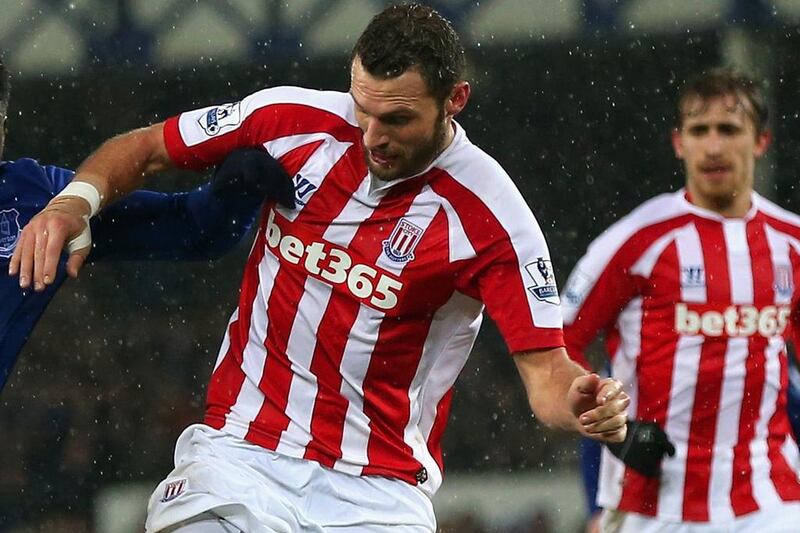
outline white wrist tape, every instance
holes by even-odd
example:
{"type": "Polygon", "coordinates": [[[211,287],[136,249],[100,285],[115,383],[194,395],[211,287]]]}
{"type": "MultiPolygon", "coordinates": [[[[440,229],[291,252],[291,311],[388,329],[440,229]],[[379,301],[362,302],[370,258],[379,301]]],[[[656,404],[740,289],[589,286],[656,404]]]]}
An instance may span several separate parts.
{"type": "Polygon", "coordinates": [[[57,198],[67,196],[78,197],[84,199],[89,203],[91,211],[87,218],[93,217],[99,211],[101,204],[101,196],[98,190],[88,182],[72,181],[60,192],[54,197],[57,198]]]}
{"type": "Polygon", "coordinates": [[[76,251],[85,248],[90,247],[92,243],[90,226],[89,221],[89,216],[85,215],[82,217],[85,222],[85,227],[78,235],[67,243],[66,247],[69,254],[71,254],[76,251]]]}

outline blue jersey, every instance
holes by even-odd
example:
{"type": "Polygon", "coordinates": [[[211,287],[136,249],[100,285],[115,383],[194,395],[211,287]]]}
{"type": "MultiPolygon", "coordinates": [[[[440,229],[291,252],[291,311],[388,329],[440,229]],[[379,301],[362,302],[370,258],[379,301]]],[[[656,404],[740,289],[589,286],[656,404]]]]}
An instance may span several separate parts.
{"type": "MultiPolygon", "coordinates": [[[[189,193],[166,194],[147,191],[139,191],[108,207],[91,220],[93,247],[86,261],[121,259],[206,259],[218,257],[237,244],[253,223],[263,198],[258,194],[232,191],[222,193],[213,191],[211,183],[189,193]]],[[[14,162],[0,162],[0,303],[0,391],[6,382],[20,351],[43,312],[66,277],[66,254],[62,255],[54,282],[41,293],[20,289],[17,277],[7,276],[9,260],[17,243],[21,228],[70,182],[74,172],[59,167],[43,166],[31,159],[21,159],[14,162]]]]}

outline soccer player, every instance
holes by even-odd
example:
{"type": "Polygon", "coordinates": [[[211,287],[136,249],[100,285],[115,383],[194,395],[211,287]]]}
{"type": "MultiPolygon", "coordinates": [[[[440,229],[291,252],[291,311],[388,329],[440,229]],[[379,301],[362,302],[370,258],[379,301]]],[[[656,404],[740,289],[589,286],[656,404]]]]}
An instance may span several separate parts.
{"type": "MultiPolygon", "coordinates": [[[[219,257],[239,242],[252,224],[265,195],[279,198],[288,205],[293,205],[293,189],[290,178],[264,150],[242,150],[226,159],[216,171],[213,181],[189,193],[165,194],[147,191],[139,191],[106,209],[90,222],[95,244],[88,259],[94,261],[113,259],[209,259],[219,257]]],[[[12,162],[0,160],[0,268],[6,267],[17,245],[21,228],[73,179],[73,171],[53,166],[43,166],[32,159],[24,158],[12,162]]],[[[41,315],[66,277],[66,257],[60,257],[51,284],[42,292],[23,290],[14,279],[6,276],[0,278],[0,391],[5,384],[21,349],[41,315]]],[[[10,92],[8,72],[0,61],[0,121],[5,125],[0,132],[0,159],[3,152],[6,118],[10,92]]]]}
{"type": "Polygon", "coordinates": [[[107,141],[79,167],[77,177],[83,189],[50,204],[24,231],[10,268],[23,285],[48,282],[53,257],[84,229],[82,217],[92,215],[98,206],[140,185],[143,176],[174,165],[199,170],[214,164],[235,148],[263,146],[296,178],[297,209],[268,204],[244,274],[238,307],[232,315],[209,385],[205,423],[189,427],[177,441],[175,470],[155,489],[149,504],[147,531],[353,531],[432,532],[436,529],[430,497],[442,483],[441,438],[450,408],[451,390],[477,335],[484,305],[501,330],[525,384],[532,409],[545,423],[606,441],[623,440],[628,400],[619,382],[589,374],[569,359],[563,347],[559,299],[546,243],[535,218],[501,166],[472,143],[453,118],[467,105],[471,86],[464,80],[465,56],[456,32],[436,11],[416,3],[388,7],[371,21],[353,48],[350,92],[317,91],[293,87],[268,88],[237,102],[198,109],[107,141]]]}
{"type": "Polygon", "coordinates": [[[800,265],[800,217],[781,209],[753,191],[755,163],[766,152],[771,140],[762,90],[753,80],[729,70],[717,69],[699,75],[683,88],[677,104],[677,125],[671,137],[676,156],[684,162],[686,187],[651,199],[602,233],[575,267],[565,287],[565,337],[570,355],[578,358],[599,329],[604,331],[614,376],[626,383],[636,420],[629,427],[630,446],[603,451],[598,502],[604,509],[603,530],[627,532],[796,531],[800,522],[800,483],[798,479],[798,448],[791,435],[787,412],[787,341],[797,329],[800,265]]]}

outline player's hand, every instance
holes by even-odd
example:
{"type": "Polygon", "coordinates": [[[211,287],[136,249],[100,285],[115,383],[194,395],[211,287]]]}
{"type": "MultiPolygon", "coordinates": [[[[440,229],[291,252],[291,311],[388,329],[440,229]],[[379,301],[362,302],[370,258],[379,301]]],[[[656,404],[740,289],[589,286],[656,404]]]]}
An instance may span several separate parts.
{"type": "Polygon", "coordinates": [[[63,249],[67,246],[69,253],[66,270],[70,276],[76,277],[91,248],[91,239],[88,229],[88,216],[91,210],[88,202],[79,197],[56,197],[24,227],[9,264],[9,275],[19,275],[20,288],[26,289],[33,285],[35,291],[42,291],[55,280],[59,260],[63,249]]]}
{"type": "Polygon", "coordinates": [[[223,162],[218,165],[214,173],[212,185],[212,191],[215,196],[221,197],[228,196],[253,195],[274,199],[282,205],[289,208],[295,208],[295,192],[292,178],[288,175],[279,162],[263,149],[248,148],[231,151],[223,162]]]}
{"type": "Polygon", "coordinates": [[[630,403],[630,399],[619,381],[611,378],[601,379],[597,374],[590,374],[575,378],[567,394],[567,399],[569,407],[578,420],[578,429],[580,433],[587,437],[607,443],[623,442],[626,435],[627,408],[630,403]]]}
{"type": "Polygon", "coordinates": [[[666,434],[657,423],[638,420],[627,420],[627,435],[624,441],[620,443],[606,443],[611,452],[628,466],[648,477],[654,478],[660,476],[662,460],[665,454],[671,457],[675,455],[675,447],[666,434]]]}

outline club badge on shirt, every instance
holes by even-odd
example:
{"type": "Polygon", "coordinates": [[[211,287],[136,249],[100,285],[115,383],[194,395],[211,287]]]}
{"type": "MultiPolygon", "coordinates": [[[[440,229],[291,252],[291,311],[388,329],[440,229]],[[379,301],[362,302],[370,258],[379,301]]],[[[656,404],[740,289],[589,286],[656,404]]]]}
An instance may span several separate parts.
{"type": "Polygon", "coordinates": [[[19,222],[19,212],[13,208],[0,211],[0,257],[9,258],[13,255],[13,252],[17,244],[21,230],[19,222]]]}
{"type": "Polygon", "coordinates": [[[789,300],[792,296],[794,292],[793,273],[790,265],[777,265],[775,271],[774,289],[778,297],[789,300]]]}
{"type": "Polygon", "coordinates": [[[405,263],[414,259],[414,250],[424,232],[422,228],[412,223],[405,218],[401,218],[393,230],[388,239],[382,242],[383,246],[384,252],[390,260],[400,263],[405,263]]]}

